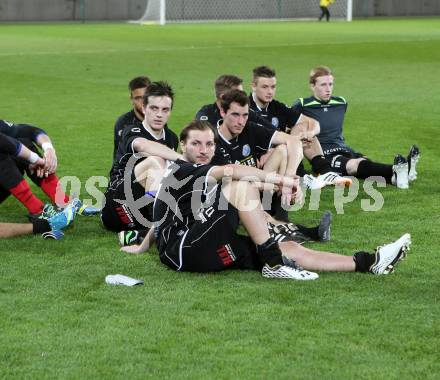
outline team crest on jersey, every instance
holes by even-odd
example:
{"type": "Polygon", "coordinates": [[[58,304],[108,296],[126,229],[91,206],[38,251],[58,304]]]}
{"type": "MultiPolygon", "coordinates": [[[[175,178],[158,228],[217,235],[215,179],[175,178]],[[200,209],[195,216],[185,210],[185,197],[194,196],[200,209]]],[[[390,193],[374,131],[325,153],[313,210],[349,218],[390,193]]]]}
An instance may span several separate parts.
{"type": "Polygon", "coordinates": [[[250,144],[245,144],[242,149],[242,154],[243,156],[247,156],[251,153],[251,149],[249,145],[250,144]]]}
{"type": "Polygon", "coordinates": [[[274,127],[274,128],[278,128],[279,124],[279,119],[276,117],[272,117],[272,121],[271,122],[274,127]]]}

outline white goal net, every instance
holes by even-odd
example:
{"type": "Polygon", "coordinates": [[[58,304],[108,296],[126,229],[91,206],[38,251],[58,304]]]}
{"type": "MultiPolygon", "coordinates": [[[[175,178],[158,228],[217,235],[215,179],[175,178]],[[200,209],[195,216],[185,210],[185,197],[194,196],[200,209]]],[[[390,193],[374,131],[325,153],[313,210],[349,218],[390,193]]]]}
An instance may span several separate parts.
{"type": "MultiPolygon", "coordinates": [[[[171,22],[192,22],[225,21],[261,20],[298,19],[309,20],[318,19],[321,12],[319,5],[319,0],[146,0],[146,8],[143,16],[135,22],[146,23],[156,23],[163,24],[171,22]]],[[[331,19],[335,19],[351,21],[352,17],[352,0],[336,0],[329,8],[331,19]]]]}

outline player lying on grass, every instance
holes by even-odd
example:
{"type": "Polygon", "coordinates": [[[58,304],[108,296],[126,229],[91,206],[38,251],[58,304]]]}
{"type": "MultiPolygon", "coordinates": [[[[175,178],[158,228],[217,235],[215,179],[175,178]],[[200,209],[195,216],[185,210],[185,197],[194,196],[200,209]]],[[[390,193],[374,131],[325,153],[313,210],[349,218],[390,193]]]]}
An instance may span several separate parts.
{"type": "MultiPolygon", "coordinates": [[[[379,275],[390,273],[405,255],[411,242],[409,234],[405,234],[395,242],[378,248],[374,253],[357,252],[350,256],[312,250],[293,242],[276,242],[270,235],[260,200],[260,187],[275,187],[281,194],[284,203],[289,204],[302,198],[298,179],[277,174],[269,174],[257,168],[234,164],[222,166],[210,165],[215,151],[215,132],[209,123],[194,121],[181,131],[180,140],[183,160],[178,160],[170,164],[160,186],[154,205],[154,219],[160,260],[170,268],[178,271],[201,272],[211,272],[229,269],[259,269],[264,277],[304,280],[312,280],[318,278],[318,274],[310,271],[320,271],[367,272],[379,275]],[[250,236],[244,236],[236,233],[240,221],[250,236]]],[[[145,239],[142,248],[147,247],[151,240],[145,239]]],[[[125,247],[126,252],[134,247],[125,247]]]]}
{"type": "Polygon", "coordinates": [[[294,103],[293,109],[319,121],[321,130],[318,136],[325,156],[331,163],[333,170],[343,175],[352,175],[362,179],[372,176],[381,176],[389,183],[403,189],[409,188],[408,182],[417,179],[416,165],[420,156],[418,148],[413,144],[406,160],[402,155],[395,155],[394,165],[383,164],[372,161],[362,154],[357,152],[347,145],[343,136],[343,124],[347,106],[346,100],[342,97],[333,96],[334,78],[330,69],[324,65],[312,69],[309,77],[309,81],[313,96],[306,98],[301,98],[294,103]]]}
{"type": "MultiPolygon", "coordinates": [[[[39,159],[43,164],[35,169],[28,161],[10,153],[2,153],[0,161],[0,203],[12,194],[15,198],[27,208],[30,218],[37,218],[41,216],[49,217],[55,215],[57,212],[56,208],[50,204],[44,204],[38,197],[34,195],[28,183],[24,178],[24,172],[37,185],[43,190],[53,203],[62,206],[67,204],[70,198],[62,190],[59,184],[59,180],[55,173],[57,166],[57,158],[55,150],[49,137],[44,130],[27,124],[14,124],[0,119],[0,132],[16,140],[17,147],[25,147],[31,151],[35,160],[39,159]],[[43,150],[44,154],[40,157],[37,147],[43,150]]],[[[81,205],[79,213],[85,215],[91,215],[99,213],[99,210],[89,206],[81,205]]]]}
{"type": "Polygon", "coordinates": [[[304,115],[282,103],[274,99],[276,92],[277,82],[275,70],[267,66],[260,66],[253,69],[253,74],[251,86],[252,91],[249,97],[249,109],[266,120],[269,126],[277,130],[299,137],[303,143],[303,152],[305,157],[311,164],[313,172],[319,175],[317,178],[307,174],[302,164],[298,168],[297,174],[303,177],[307,185],[313,189],[318,189],[328,185],[351,185],[351,179],[342,177],[331,168],[329,161],[325,159],[320,143],[316,136],[320,131],[319,122],[312,118],[304,115]]]}

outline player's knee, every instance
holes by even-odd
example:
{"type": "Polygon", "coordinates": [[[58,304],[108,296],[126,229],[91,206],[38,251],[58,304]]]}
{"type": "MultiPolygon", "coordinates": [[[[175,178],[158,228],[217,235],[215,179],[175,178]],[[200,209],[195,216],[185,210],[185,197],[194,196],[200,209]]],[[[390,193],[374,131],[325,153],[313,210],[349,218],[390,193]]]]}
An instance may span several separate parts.
{"type": "Polygon", "coordinates": [[[365,158],[358,158],[356,159],[350,159],[346,164],[346,171],[348,175],[356,175],[358,170],[359,164],[365,158]]]}
{"type": "Polygon", "coordinates": [[[135,166],[134,170],[134,174],[137,181],[141,183],[146,180],[146,178],[153,175],[158,172],[162,173],[166,166],[166,161],[160,157],[154,156],[150,156],[145,159],[135,166]]]}
{"type": "Polygon", "coordinates": [[[287,149],[286,145],[282,144],[283,145],[278,145],[274,150],[274,154],[281,159],[287,159],[287,149]]]}

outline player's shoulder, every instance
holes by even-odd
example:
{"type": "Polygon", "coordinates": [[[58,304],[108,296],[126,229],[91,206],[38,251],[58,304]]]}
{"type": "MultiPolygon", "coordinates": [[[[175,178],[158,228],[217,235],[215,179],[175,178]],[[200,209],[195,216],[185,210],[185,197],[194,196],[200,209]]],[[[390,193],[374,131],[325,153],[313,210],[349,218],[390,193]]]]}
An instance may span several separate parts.
{"type": "Polygon", "coordinates": [[[164,129],[165,133],[169,133],[170,135],[177,136],[175,132],[170,128],[168,124],[165,124],[164,129]]]}
{"type": "Polygon", "coordinates": [[[172,162],[168,168],[169,170],[169,175],[173,174],[176,179],[188,178],[188,176],[194,176],[196,177],[204,175],[209,169],[213,165],[207,164],[199,164],[186,161],[179,159],[172,162]]]}
{"type": "Polygon", "coordinates": [[[315,97],[311,96],[309,97],[299,98],[296,102],[295,104],[299,104],[303,107],[307,107],[320,106],[321,104],[315,97]]]}
{"type": "Polygon", "coordinates": [[[330,103],[333,104],[341,104],[346,105],[347,103],[346,99],[344,97],[340,96],[332,96],[330,100],[330,103]]]}
{"type": "Polygon", "coordinates": [[[143,135],[144,133],[144,129],[141,123],[131,123],[125,125],[122,131],[122,137],[124,138],[128,136],[137,135],[143,135]]]}
{"type": "Polygon", "coordinates": [[[120,124],[125,125],[130,124],[134,124],[136,119],[137,119],[135,114],[134,111],[135,110],[130,110],[130,111],[123,114],[118,117],[116,121],[116,124],[120,124]]]}
{"type": "Polygon", "coordinates": [[[174,131],[170,129],[168,125],[166,124],[164,128],[165,134],[168,138],[174,141],[178,141],[178,136],[174,131]]]}
{"type": "Polygon", "coordinates": [[[1,120],[0,121],[0,127],[5,128],[10,128],[14,126],[15,124],[9,121],[3,119],[1,120]]]}
{"type": "Polygon", "coordinates": [[[199,117],[205,116],[209,116],[213,114],[218,112],[218,109],[216,104],[214,103],[212,104],[207,104],[203,106],[197,111],[196,116],[199,120],[207,120],[207,118],[203,119],[202,119],[199,117]]]}
{"type": "Polygon", "coordinates": [[[274,99],[270,102],[269,107],[271,107],[277,110],[287,110],[292,108],[288,106],[288,105],[282,102],[275,99],[274,99]]]}
{"type": "Polygon", "coordinates": [[[6,134],[11,133],[11,129],[14,125],[14,124],[9,122],[5,120],[0,120],[0,132],[4,133],[6,134]]]}
{"type": "Polygon", "coordinates": [[[250,136],[254,137],[261,134],[266,134],[272,132],[273,134],[276,130],[272,124],[262,124],[251,121],[248,121],[245,128],[240,136],[250,136]],[[243,132],[247,132],[244,135],[243,132]]]}

